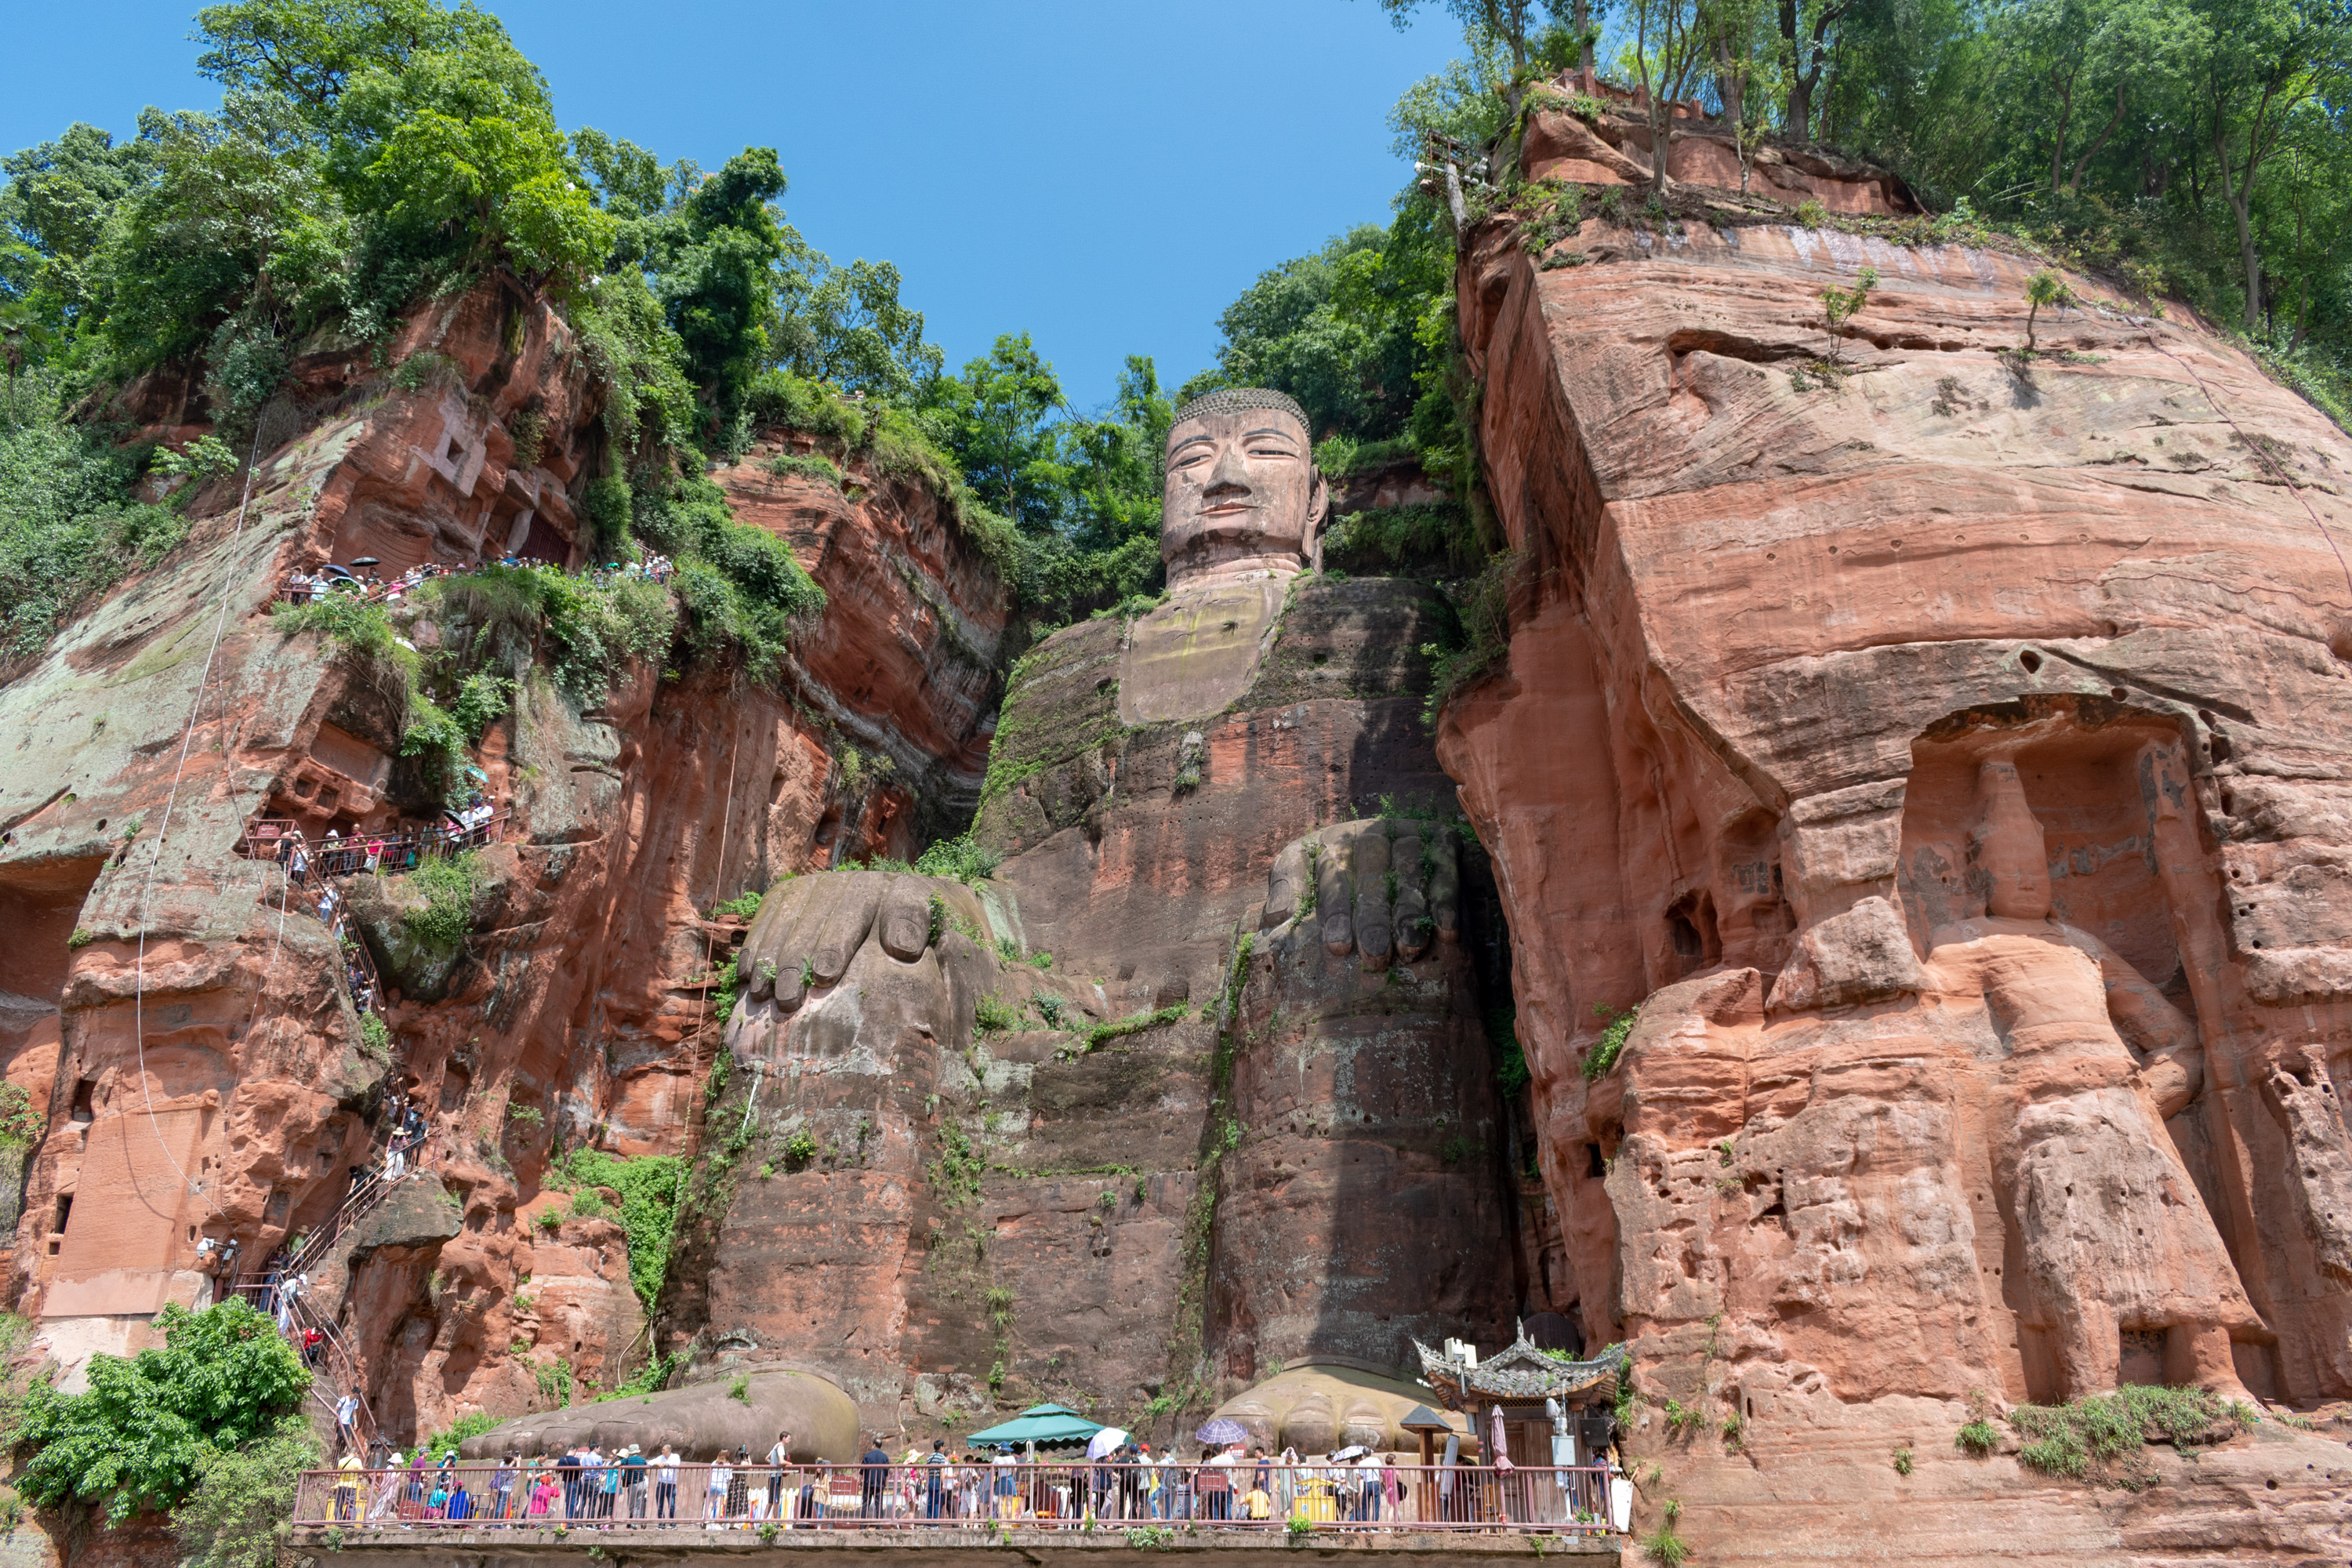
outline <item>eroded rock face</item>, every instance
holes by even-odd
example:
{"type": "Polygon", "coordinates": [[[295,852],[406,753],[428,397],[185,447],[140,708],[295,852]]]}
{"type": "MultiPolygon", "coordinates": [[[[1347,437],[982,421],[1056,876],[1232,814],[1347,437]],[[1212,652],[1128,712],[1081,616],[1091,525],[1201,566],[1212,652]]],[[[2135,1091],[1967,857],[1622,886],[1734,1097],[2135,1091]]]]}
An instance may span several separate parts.
{"type": "MultiPolygon", "coordinates": [[[[2047,1514],[2011,1462],[1947,1458],[1971,1391],[2018,1403],[2168,1381],[2303,1403],[2352,1394],[2352,1300],[2336,1263],[2343,1096],[2352,1079],[2337,900],[2352,588],[2331,548],[2352,441],[2200,331],[2108,303],[2067,313],[2024,359],[2021,258],[1771,226],[1642,233],[1593,220],[1570,239],[1583,264],[1540,270],[1498,225],[1473,237],[1460,277],[1463,332],[1486,385],[1481,432],[1492,490],[1517,555],[1507,658],[1444,713],[1439,750],[1492,857],[1511,924],[1519,1028],[1529,1055],[1543,1159],[1588,1341],[1630,1340],[1643,1390],[1744,1419],[1737,1453],[1712,1437],[1659,1451],[1702,1552],[1769,1556],[1797,1526],[1771,1500],[1788,1471],[1852,1464],[1847,1500],[1908,1497],[1885,1456],[1916,1444],[1923,1480],[2007,1529],[2047,1514]],[[1882,279],[1827,378],[1803,369],[1828,348],[1815,298],[1868,263],[1882,279]],[[1612,1016],[1640,1006],[1614,1066],[1584,1069],[1612,1016]]],[[[2270,1542],[2269,1527],[2246,1514],[2180,1523],[2180,1551],[2270,1542]]],[[[1931,1510],[1874,1524],[1923,1561],[1966,1558],[1931,1510]]],[[[2344,1482],[2298,1458],[2297,1549],[2329,1550],[2312,1507],[2344,1482]]],[[[1601,163],[1585,132],[1551,126],[1552,155],[1601,163]]],[[[1802,1528],[1823,1556],[1846,1527],[1816,1515],[1802,1528]]],[[[2088,1517],[2085,1550],[2121,1539],[2117,1519],[2088,1517]]],[[[2233,1478],[2272,1462],[2233,1448],[2233,1478]]]]}
{"type": "MultiPolygon", "coordinates": [[[[590,1143],[625,1154],[682,1152],[721,1023],[709,996],[740,924],[703,917],[720,900],[854,856],[911,853],[923,818],[966,812],[979,786],[1005,611],[996,574],[923,494],[853,471],[846,494],[780,482],[763,468],[772,442],[720,475],[747,520],[784,535],[829,595],[781,689],[641,668],[586,703],[530,679],[480,748],[492,795],[510,809],[505,841],[484,853],[471,931],[455,948],[422,945],[404,918],[423,900],[404,879],[352,879],[347,890],[390,989],[391,1051],[365,1047],[325,930],[273,869],[235,852],[247,817],[290,816],[313,832],[379,822],[405,804],[397,693],[310,636],[289,640],[262,614],[293,568],[373,554],[386,570],[505,552],[578,563],[583,496],[602,444],[585,369],[558,317],[495,283],[427,309],[401,331],[388,379],[366,351],[312,344],[289,395],[266,410],[250,505],[224,482],[190,498],[191,543],[104,601],[0,691],[14,751],[0,781],[0,911],[13,936],[0,960],[0,1056],[49,1118],[16,1230],[14,1294],[69,1373],[93,1350],[133,1351],[161,1301],[203,1298],[197,1244],[236,1237],[245,1270],[333,1213],[392,1089],[426,1111],[433,1141],[429,1224],[354,1236],[313,1275],[313,1300],[341,1320],[361,1361],[380,1431],[400,1443],[475,1410],[521,1411],[620,1377],[644,1361],[645,1310],[632,1288],[623,1228],[539,1189],[550,1152],[590,1143]]],[[[127,394],[126,413],[176,428],[185,421],[166,387],[127,394]]]]}

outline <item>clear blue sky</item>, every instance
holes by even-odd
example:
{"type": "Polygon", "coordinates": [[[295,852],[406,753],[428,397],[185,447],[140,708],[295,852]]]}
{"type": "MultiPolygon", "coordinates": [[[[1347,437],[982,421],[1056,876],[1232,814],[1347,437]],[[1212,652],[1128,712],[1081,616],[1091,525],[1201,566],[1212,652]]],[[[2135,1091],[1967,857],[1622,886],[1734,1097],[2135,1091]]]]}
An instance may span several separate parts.
{"type": "MultiPolygon", "coordinates": [[[[670,0],[656,5],[593,0],[488,0],[524,50],[549,76],[566,128],[587,124],[712,168],[749,143],[776,146],[791,181],[784,208],[806,239],[835,258],[892,259],[952,366],[979,353],[1001,331],[1030,330],[1082,409],[1107,399],[1125,353],[1151,353],[1171,385],[1212,360],[1217,313],[1260,272],[1359,221],[1383,221],[1409,171],[1391,153],[1384,116],[1402,89],[1456,53],[1457,36],[1440,6],[1401,35],[1371,0],[1184,0],[1180,4],[1026,0],[984,5],[922,0],[670,0]]],[[[46,141],[78,119],[130,135],[140,107],[212,108],[219,94],[194,73],[193,1],[0,0],[0,149],[46,141]]]]}

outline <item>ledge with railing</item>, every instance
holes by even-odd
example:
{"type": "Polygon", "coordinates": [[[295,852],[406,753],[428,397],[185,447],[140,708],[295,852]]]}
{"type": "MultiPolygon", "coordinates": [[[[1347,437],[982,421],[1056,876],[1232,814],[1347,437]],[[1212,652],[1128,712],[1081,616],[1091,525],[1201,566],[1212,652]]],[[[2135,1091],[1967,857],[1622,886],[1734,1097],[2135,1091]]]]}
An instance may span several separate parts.
{"type": "Polygon", "coordinates": [[[427,858],[449,858],[466,851],[502,842],[509,814],[499,811],[467,823],[414,828],[397,834],[358,834],[311,843],[291,819],[257,818],[249,823],[236,851],[246,858],[275,862],[286,868],[294,887],[309,887],[314,879],[365,874],[392,874],[413,869],[427,858]]]}
{"type": "Polygon", "coordinates": [[[1610,1536],[1612,1472],[1607,1467],[1401,1466],[1365,1469],[1352,1465],[925,1464],[770,1466],[676,1461],[656,1455],[637,1465],[478,1464],[305,1472],[299,1479],[292,1522],[298,1527],[435,1531],[585,1530],[641,1532],[811,1530],[1148,1530],[1158,1528],[1301,1533],[1492,1532],[1601,1538],[1610,1536]]]}

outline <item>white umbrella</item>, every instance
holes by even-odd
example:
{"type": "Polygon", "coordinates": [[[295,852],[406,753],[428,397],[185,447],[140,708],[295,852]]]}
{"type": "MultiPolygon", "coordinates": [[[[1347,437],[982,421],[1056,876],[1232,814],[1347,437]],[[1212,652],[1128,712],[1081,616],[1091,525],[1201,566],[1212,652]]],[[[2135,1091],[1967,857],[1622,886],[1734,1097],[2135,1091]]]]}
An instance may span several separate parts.
{"type": "Polygon", "coordinates": [[[1126,1443],[1131,1435],[1122,1429],[1103,1426],[1089,1438],[1087,1450],[1088,1460],[1098,1460],[1113,1449],[1126,1443]]]}

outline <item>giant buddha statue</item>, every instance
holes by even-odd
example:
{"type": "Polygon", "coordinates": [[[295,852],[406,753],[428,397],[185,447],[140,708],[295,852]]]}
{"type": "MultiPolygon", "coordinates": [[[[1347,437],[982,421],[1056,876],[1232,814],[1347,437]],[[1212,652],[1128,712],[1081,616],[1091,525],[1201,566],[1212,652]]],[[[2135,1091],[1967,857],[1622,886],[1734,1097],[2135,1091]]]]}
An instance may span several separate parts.
{"type": "Polygon", "coordinates": [[[1421,716],[1430,672],[1419,647],[1445,635],[1443,605],[1421,582],[1317,572],[1328,491],[1313,466],[1307,416],[1280,392],[1229,388],[1185,405],[1168,436],[1163,537],[1169,595],[1143,616],[1087,619],[1046,636],[1016,668],[1002,710],[974,833],[1003,863],[971,885],[897,870],[838,870],[772,888],[738,957],[725,1089],[711,1106],[711,1161],[730,1170],[680,1234],[709,1256],[674,1272],[704,1282],[669,1311],[664,1349],[693,1352],[694,1377],[806,1364],[849,1390],[868,1423],[980,1418],[1042,1398],[1137,1407],[1172,1389],[1224,1395],[1304,1357],[1410,1372],[1412,1339],[1507,1340],[1512,1313],[1549,1305],[1523,1278],[1516,1192],[1481,1016],[1476,955],[1500,950],[1475,917],[1492,900],[1421,716]]]}

